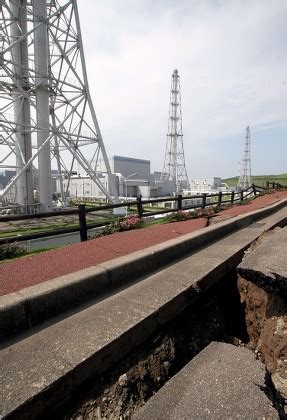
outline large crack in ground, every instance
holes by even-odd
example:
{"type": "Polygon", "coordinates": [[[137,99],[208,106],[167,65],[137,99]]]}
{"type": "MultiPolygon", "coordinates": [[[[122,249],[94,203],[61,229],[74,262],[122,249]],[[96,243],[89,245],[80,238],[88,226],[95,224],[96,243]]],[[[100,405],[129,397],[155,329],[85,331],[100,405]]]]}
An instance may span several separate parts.
{"type": "Polygon", "coordinates": [[[224,278],[200,298],[189,306],[181,315],[164,326],[161,330],[157,332],[146,342],[103,375],[87,382],[72,398],[73,402],[66,405],[62,410],[62,416],[66,419],[75,419],[79,420],[96,418],[100,419],[128,419],[175,374],[196,355],[212,341],[223,341],[241,344],[246,338],[246,331],[242,322],[239,296],[236,286],[236,274],[234,271],[224,278]]]}
{"type": "MultiPolygon", "coordinates": [[[[238,346],[245,346],[255,353],[257,358],[266,364],[266,377],[263,390],[283,418],[284,414],[281,396],[277,392],[271,379],[271,374],[275,372],[274,363],[274,355],[262,352],[263,343],[258,351],[258,345],[262,325],[266,317],[266,313],[264,291],[240,278],[234,270],[227,275],[207,292],[196,300],[182,313],[159,330],[153,336],[101,376],[95,377],[75,392],[70,401],[57,410],[57,417],[80,420],[89,419],[129,419],[174,375],[212,341],[219,341],[228,342],[238,346]]],[[[274,328],[265,334],[270,349],[274,343],[274,328]]],[[[279,301],[275,304],[280,306],[279,316],[286,316],[286,308],[279,301]]],[[[282,322],[276,320],[276,331],[284,331],[284,327],[280,329],[282,322]]],[[[275,312],[271,313],[269,308],[270,319],[274,321],[275,312]]],[[[283,350],[277,342],[282,356],[283,350]]],[[[257,246],[253,243],[250,250],[257,246]]]]}

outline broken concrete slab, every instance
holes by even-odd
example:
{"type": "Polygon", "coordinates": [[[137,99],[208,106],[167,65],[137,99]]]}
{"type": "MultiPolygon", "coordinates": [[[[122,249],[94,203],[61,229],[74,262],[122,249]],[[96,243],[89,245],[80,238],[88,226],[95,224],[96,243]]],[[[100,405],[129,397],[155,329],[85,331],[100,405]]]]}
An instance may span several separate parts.
{"type": "Polygon", "coordinates": [[[264,240],[257,246],[245,255],[244,259],[238,267],[237,271],[244,278],[251,281],[258,286],[262,288],[267,292],[287,295],[287,227],[275,229],[271,235],[266,236],[264,240]]]}
{"type": "Polygon", "coordinates": [[[138,420],[149,419],[170,419],[174,420],[181,419],[217,419],[242,418],[246,419],[261,418],[279,419],[279,415],[268,396],[268,388],[266,380],[266,371],[263,363],[256,359],[254,353],[247,349],[224,343],[212,342],[189,363],[163,386],[146,404],[134,418],[138,420]]]}

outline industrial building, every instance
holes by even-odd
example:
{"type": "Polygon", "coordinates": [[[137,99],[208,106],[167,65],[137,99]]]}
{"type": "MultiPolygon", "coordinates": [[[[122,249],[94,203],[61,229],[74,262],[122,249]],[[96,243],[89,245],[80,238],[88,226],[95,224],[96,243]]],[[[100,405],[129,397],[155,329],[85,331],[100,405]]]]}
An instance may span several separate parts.
{"type": "MultiPolygon", "coordinates": [[[[118,196],[124,198],[134,198],[140,196],[145,199],[173,195],[176,190],[176,185],[175,181],[169,180],[160,180],[161,172],[157,172],[151,173],[149,160],[138,159],[129,157],[119,156],[114,156],[108,159],[112,173],[112,180],[110,180],[108,174],[104,170],[104,164],[100,160],[98,171],[102,183],[109,192],[110,188],[110,182],[112,181],[116,187],[118,196]]],[[[69,179],[63,180],[64,187],[68,192],[68,196],[72,197],[97,198],[106,199],[105,195],[93,180],[88,176],[74,175],[69,179]]]]}
{"type": "MultiPolygon", "coordinates": [[[[112,180],[116,187],[118,196],[123,199],[134,199],[139,196],[145,199],[174,195],[176,191],[176,183],[171,180],[161,180],[161,172],[158,171],[151,173],[151,164],[149,160],[139,159],[121,156],[114,156],[108,160],[112,171],[112,180]]],[[[74,198],[99,199],[106,200],[106,196],[94,181],[87,175],[81,175],[74,171],[69,178],[63,174],[61,180],[69,198],[74,198]]],[[[210,177],[208,178],[193,178],[190,182],[191,190],[184,190],[182,195],[195,195],[203,192],[210,193],[228,189],[227,185],[222,182],[220,177],[210,177]]],[[[0,171],[0,189],[5,187],[11,178],[16,175],[16,171],[0,171]]],[[[56,170],[52,170],[52,193],[60,196],[60,180],[56,170]]],[[[110,184],[108,175],[100,161],[99,164],[99,170],[101,182],[107,190],[110,190],[110,184]]],[[[34,195],[37,199],[38,193],[38,175],[36,170],[34,177],[34,195]]]]}
{"type": "Polygon", "coordinates": [[[207,177],[205,178],[192,178],[190,182],[190,190],[185,192],[186,195],[190,193],[195,193],[208,192],[212,193],[213,192],[222,190],[226,190],[228,187],[224,182],[223,184],[220,177],[207,177]]]}

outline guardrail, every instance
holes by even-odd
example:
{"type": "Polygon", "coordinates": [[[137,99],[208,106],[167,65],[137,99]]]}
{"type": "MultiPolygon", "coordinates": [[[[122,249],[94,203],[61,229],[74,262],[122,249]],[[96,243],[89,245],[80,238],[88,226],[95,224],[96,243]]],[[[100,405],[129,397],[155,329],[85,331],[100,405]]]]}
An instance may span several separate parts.
{"type": "Polygon", "coordinates": [[[67,233],[79,232],[81,241],[86,241],[88,238],[88,230],[103,226],[103,223],[97,223],[87,224],[86,214],[90,213],[94,213],[105,210],[112,210],[116,208],[126,207],[130,208],[135,206],[137,217],[142,218],[163,214],[171,213],[183,210],[187,210],[215,206],[220,206],[231,203],[231,205],[238,202],[242,202],[249,198],[254,197],[260,193],[265,193],[272,189],[285,189],[287,188],[278,183],[267,181],[266,188],[252,184],[252,186],[246,189],[242,189],[238,191],[226,192],[221,191],[215,194],[208,194],[204,193],[199,195],[184,196],[180,195],[173,197],[158,198],[149,200],[143,200],[140,196],[135,201],[106,205],[102,206],[88,207],[84,204],[78,205],[78,209],[74,209],[62,210],[53,212],[24,215],[18,215],[0,216],[0,222],[6,222],[20,220],[25,220],[77,214],[79,222],[78,226],[66,228],[60,228],[52,230],[34,233],[28,235],[14,236],[0,239],[0,244],[11,243],[19,241],[24,241],[67,233]],[[174,208],[164,208],[163,210],[151,211],[145,211],[144,206],[150,204],[163,203],[168,202],[175,203],[174,208]],[[196,199],[201,201],[198,204],[184,205],[184,202],[196,199]],[[211,203],[206,200],[213,197],[218,199],[211,203]],[[230,197],[227,201],[224,197],[230,197]]]}

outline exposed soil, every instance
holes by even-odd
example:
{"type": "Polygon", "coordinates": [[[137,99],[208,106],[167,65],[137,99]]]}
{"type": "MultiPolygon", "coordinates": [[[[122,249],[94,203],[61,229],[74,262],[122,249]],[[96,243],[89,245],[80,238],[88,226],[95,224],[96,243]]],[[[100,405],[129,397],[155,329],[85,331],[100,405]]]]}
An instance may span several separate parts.
{"type": "Polygon", "coordinates": [[[278,294],[271,294],[249,281],[239,276],[238,277],[238,286],[241,297],[241,301],[245,311],[245,315],[247,331],[249,338],[247,345],[250,349],[254,350],[265,364],[268,371],[271,375],[274,385],[279,394],[279,398],[285,399],[284,406],[287,402],[287,338],[286,334],[287,328],[287,315],[286,300],[278,294]]]}
{"type": "Polygon", "coordinates": [[[268,293],[251,282],[239,276],[238,277],[238,285],[241,297],[241,301],[245,309],[247,330],[249,337],[248,347],[254,350],[257,349],[262,354],[262,358],[266,365],[269,372],[274,373],[277,367],[279,355],[284,353],[283,348],[287,343],[283,336],[287,326],[286,309],[286,303],[283,297],[277,296],[268,296],[268,293]]]}
{"type": "Polygon", "coordinates": [[[195,302],[179,316],[168,324],[143,345],[102,376],[89,381],[72,399],[75,403],[64,406],[62,419],[128,419],[153,395],[163,386],[166,381],[176,373],[197,354],[213,340],[242,343],[241,339],[246,338],[246,331],[241,328],[238,315],[240,308],[239,298],[236,286],[236,273],[224,279],[207,293],[199,300],[195,302]],[[235,339],[231,336],[232,332],[236,332],[237,338],[235,339]]]}
{"type": "MultiPolygon", "coordinates": [[[[276,283],[281,281],[279,277],[274,280],[274,284],[270,285],[264,276],[258,273],[256,278],[248,280],[239,275],[237,283],[241,302],[244,313],[246,326],[248,337],[247,346],[255,352],[261,360],[265,363],[267,370],[271,376],[272,383],[275,389],[277,398],[284,408],[286,416],[287,414],[287,311],[286,296],[283,296],[281,287],[276,288],[276,283]]],[[[260,237],[257,241],[252,244],[247,252],[252,254],[252,251],[269,237],[275,231],[269,231],[260,237]]]]}
{"type": "Polygon", "coordinates": [[[267,367],[265,392],[284,419],[284,396],[282,392],[282,379],[284,383],[284,364],[286,360],[286,341],[283,340],[286,309],[284,300],[277,296],[269,297],[267,292],[252,283],[238,276],[235,271],[224,278],[207,293],[194,302],[179,316],[155,334],[146,342],[110,369],[107,373],[88,382],[73,396],[72,401],[61,409],[63,419],[83,420],[88,419],[130,419],[147,400],[153,395],[174,375],[197,354],[212,341],[223,341],[250,348],[267,367]]]}

